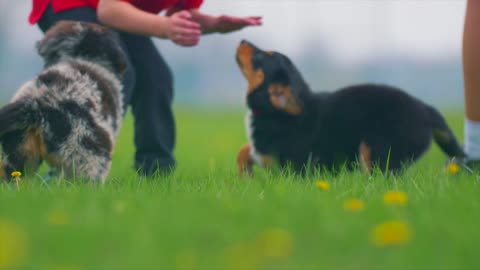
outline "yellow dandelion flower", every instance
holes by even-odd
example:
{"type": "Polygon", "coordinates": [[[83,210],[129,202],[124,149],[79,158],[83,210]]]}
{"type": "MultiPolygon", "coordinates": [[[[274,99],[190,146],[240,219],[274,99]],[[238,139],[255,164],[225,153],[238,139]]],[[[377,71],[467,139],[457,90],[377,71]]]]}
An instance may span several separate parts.
{"type": "Polygon", "coordinates": [[[18,177],[22,176],[22,173],[19,171],[13,171],[11,174],[12,177],[18,177]]]}
{"type": "Polygon", "coordinates": [[[357,212],[364,210],[364,204],[362,200],[358,199],[348,199],[350,200],[346,200],[343,205],[344,209],[348,211],[357,212]]]}
{"type": "Polygon", "coordinates": [[[266,257],[273,258],[285,258],[291,255],[293,251],[294,243],[293,237],[290,232],[284,229],[278,228],[274,228],[265,231],[257,237],[256,245],[262,255],[266,257]]]}
{"type": "Polygon", "coordinates": [[[372,229],[370,237],[373,244],[379,247],[404,245],[411,241],[412,234],[411,229],[408,223],[403,221],[393,220],[378,225],[372,229]]]}
{"type": "Polygon", "coordinates": [[[50,212],[47,217],[47,223],[51,225],[67,225],[69,222],[68,214],[63,211],[57,210],[53,210],[55,211],[50,212]]]}
{"type": "Polygon", "coordinates": [[[15,269],[24,262],[27,252],[27,237],[24,231],[14,224],[10,222],[4,220],[0,220],[0,270],[7,269],[15,269]]]}
{"type": "Polygon", "coordinates": [[[320,180],[316,182],[316,187],[320,189],[321,190],[322,190],[326,191],[330,189],[330,184],[327,182],[323,180],[320,180]]]}
{"type": "Polygon", "coordinates": [[[384,194],[384,203],[388,205],[393,205],[404,206],[407,204],[408,198],[406,193],[405,192],[397,191],[389,191],[384,194]]]}
{"type": "Polygon", "coordinates": [[[453,175],[459,173],[460,169],[460,166],[456,163],[451,163],[447,165],[445,169],[448,174],[452,174],[453,175]]]}
{"type": "Polygon", "coordinates": [[[16,185],[17,189],[17,191],[20,191],[20,185],[19,183],[21,179],[20,180],[20,176],[23,174],[19,171],[13,171],[11,174],[11,176],[15,178],[16,185]]]}

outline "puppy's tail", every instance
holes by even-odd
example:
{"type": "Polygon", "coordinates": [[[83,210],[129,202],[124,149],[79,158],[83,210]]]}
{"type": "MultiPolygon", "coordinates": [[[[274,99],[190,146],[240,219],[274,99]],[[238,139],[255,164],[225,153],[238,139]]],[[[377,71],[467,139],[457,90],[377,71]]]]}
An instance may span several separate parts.
{"type": "Polygon", "coordinates": [[[432,125],[433,137],[435,141],[439,146],[448,156],[453,157],[465,157],[466,155],[461,147],[458,142],[455,136],[442,115],[434,108],[429,106],[428,109],[430,113],[430,117],[432,125]]]}
{"type": "Polygon", "coordinates": [[[35,102],[27,100],[28,101],[18,101],[10,103],[6,105],[0,109],[0,136],[6,133],[11,131],[23,129],[29,126],[36,125],[34,124],[39,123],[39,115],[35,107],[35,102]]]}

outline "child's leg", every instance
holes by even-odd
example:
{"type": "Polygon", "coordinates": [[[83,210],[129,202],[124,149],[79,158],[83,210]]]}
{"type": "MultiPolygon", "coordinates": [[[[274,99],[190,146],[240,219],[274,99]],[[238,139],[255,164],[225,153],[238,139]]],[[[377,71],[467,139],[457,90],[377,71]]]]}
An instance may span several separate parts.
{"type": "Polygon", "coordinates": [[[132,110],[135,120],[135,139],[136,153],[135,157],[136,167],[140,173],[149,175],[158,170],[163,173],[168,172],[175,167],[176,162],[173,153],[175,142],[175,124],[172,110],[173,90],[173,78],[170,69],[165,61],[156,48],[151,39],[143,36],[122,33],[121,36],[127,47],[137,78],[136,83],[131,102],[132,110]]]}
{"type": "Polygon", "coordinates": [[[468,0],[465,21],[463,41],[463,62],[464,80],[465,110],[466,114],[465,127],[465,150],[470,159],[480,159],[480,1],[474,0],[468,0]]]}

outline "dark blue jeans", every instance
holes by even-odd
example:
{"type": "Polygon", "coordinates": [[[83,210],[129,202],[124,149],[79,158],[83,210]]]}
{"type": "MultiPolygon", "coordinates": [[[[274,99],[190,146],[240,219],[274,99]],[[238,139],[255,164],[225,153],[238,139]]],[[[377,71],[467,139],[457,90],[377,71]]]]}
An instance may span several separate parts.
{"type": "MultiPolygon", "coordinates": [[[[135,156],[135,167],[142,174],[150,175],[156,171],[167,172],[174,168],[176,163],[173,153],[175,142],[175,123],[172,110],[173,92],[173,78],[171,70],[152,42],[151,38],[143,36],[117,31],[121,46],[127,54],[129,64],[123,79],[124,89],[123,89],[125,109],[130,104],[134,118],[134,140],[136,149],[135,156]]],[[[98,23],[97,15],[95,10],[87,7],[73,9],[55,13],[50,6],[38,23],[40,29],[44,32],[57,22],[61,20],[72,20],[98,23]]]]}

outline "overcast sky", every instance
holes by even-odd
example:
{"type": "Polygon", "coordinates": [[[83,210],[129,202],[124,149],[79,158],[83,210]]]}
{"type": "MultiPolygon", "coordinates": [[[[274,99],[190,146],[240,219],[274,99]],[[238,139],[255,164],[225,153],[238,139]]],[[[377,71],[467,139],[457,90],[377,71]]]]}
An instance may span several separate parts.
{"type": "MultiPolygon", "coordinates": [[[[395,1],[385,0],[288,0],[206,0],[202,10],[215,14],[228,13],[238,15],[263,15],[265,24],[262,28],[249,29],[227,37],[235,41],[243,37],[247,37],[265,46],[281,50],[289,54],[300,53],[305,40],[319,40],[330,48],[333,58],[343,62],[358,62],[380,54],[390,54],[401,53],[423,58],[434,58],[446,56],[459,56],[461,47],[461,38],[466,1],[460,0],[399,0],[395,1]]],[[[22,5],[16,1],[11,1],[7,4],[18,6],[13,10],[5,10],[6,0],[0,0],[2,21],[16,26],[9,28],[12,35],[10,41],[20,49],[31,50],[34,42],[40,35],[36,28],[28,26],[26,20],[30,5],[22,5]]],[[[208,45],[210,37],[203,42],[208,45]]]]}
{"type": "Polygon", "coordinates": [[[319,38],[333,49],[332,53],[340,60],[362,60],[380,53],[404,53],[419,57],[433,58],[443,55],[456,55],[460,54],[463,23],[466,3],[462,0],[399,0],[395,1],[383,0],[368,1],[364,0],[247,0],[206,0],[204,9],[213,13],[232,12],[239,15],[259,14],[264,15],[265,26],[259,29],[248,30],[248,34],[263,40],[266,44],[278,47],[282,47],[288,51],[293,52],[303,49],[299,45],[304,39],[319,38]]]}

